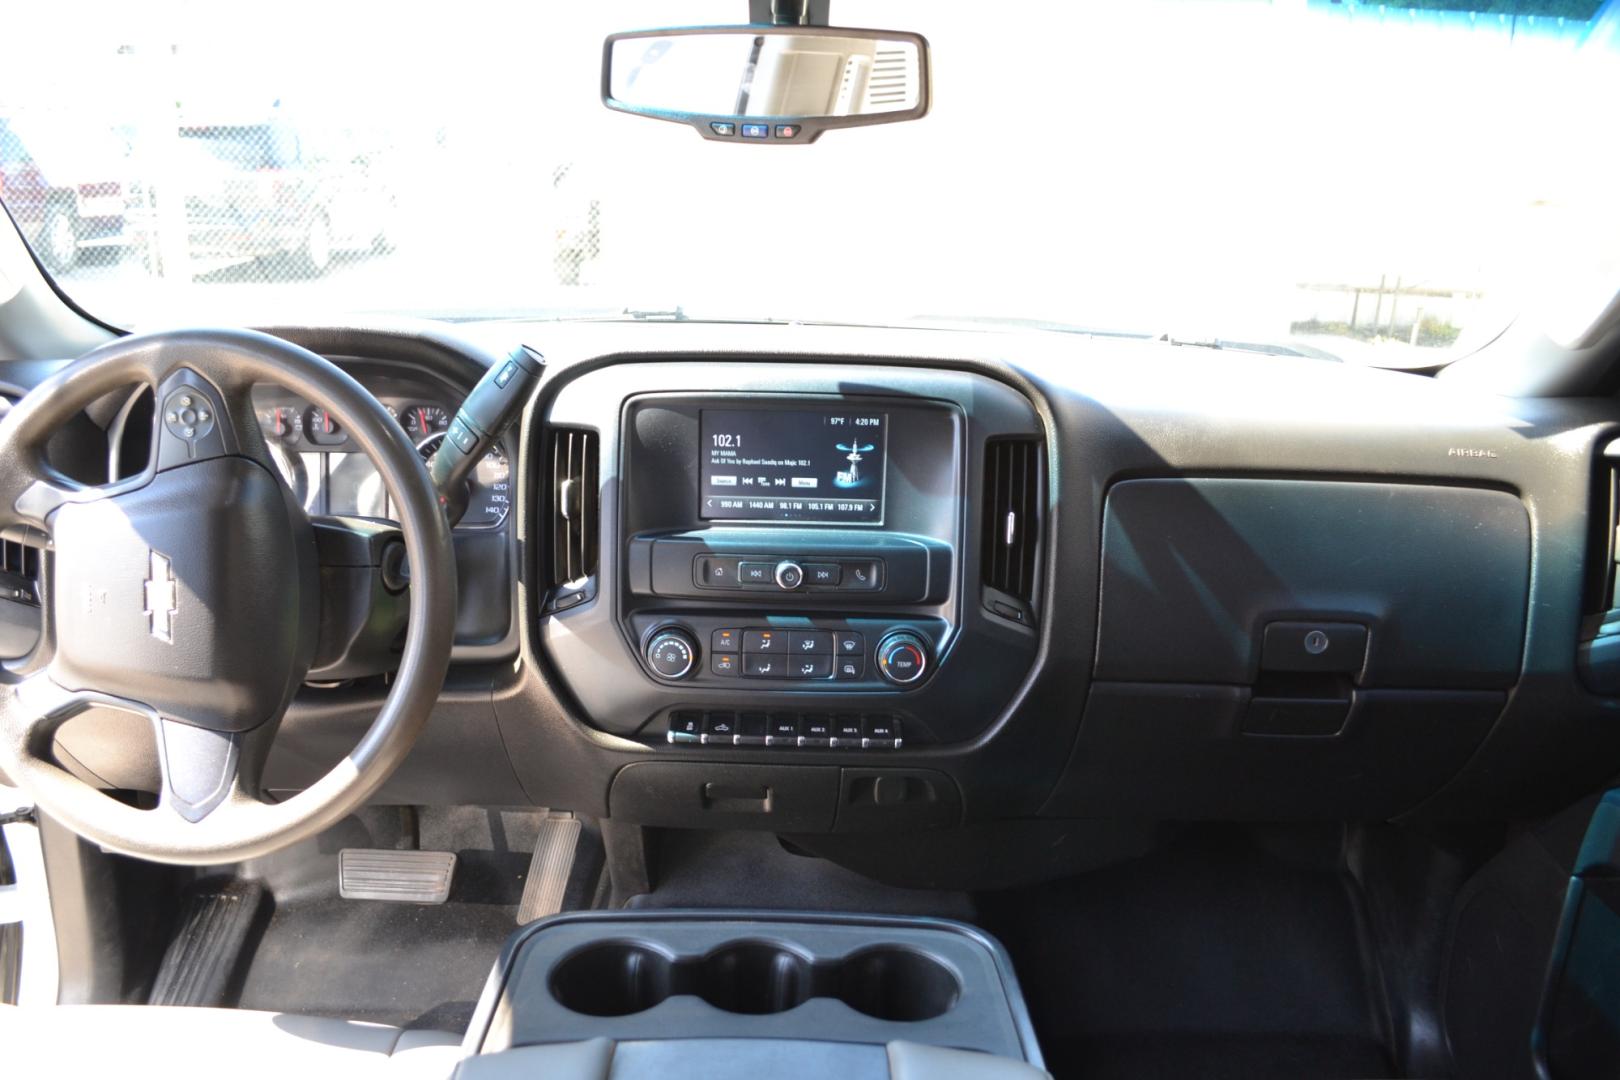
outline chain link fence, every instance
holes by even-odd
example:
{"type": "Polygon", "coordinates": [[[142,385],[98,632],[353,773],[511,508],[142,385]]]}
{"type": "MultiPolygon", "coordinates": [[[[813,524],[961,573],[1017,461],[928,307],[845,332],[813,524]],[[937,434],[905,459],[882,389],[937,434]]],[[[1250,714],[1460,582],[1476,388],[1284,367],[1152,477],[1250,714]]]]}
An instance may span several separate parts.
{"type": "Polygon", "coordinates": [[[0,112],[0,196],[43,263],[77,295],[99,283],[294,286],[339,274],[373,281],[375,294],[438,258],[521,259],[522,271],[539,288],[585,284],[602,251],[602,202],[570,162],[511,161],[492,170],[488,158],[466,153],[453,132],[388,132],[303,125],[286,118],[96,124],[92,132],[80,118],[0,112]],[[465,163],[477,156],[478,173],[465,163]]]}

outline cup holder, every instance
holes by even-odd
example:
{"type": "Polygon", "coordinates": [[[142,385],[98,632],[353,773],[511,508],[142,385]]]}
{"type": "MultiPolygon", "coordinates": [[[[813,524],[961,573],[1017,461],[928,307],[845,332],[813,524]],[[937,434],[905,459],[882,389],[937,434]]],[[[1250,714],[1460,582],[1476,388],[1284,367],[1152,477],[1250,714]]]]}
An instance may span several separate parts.
{"type": "Polygon", "coordinates": [[[946,965],[918,951],[892,947],[877,947],[852,954],[839,967],[839,998],[851,1008],[880,1020],[906,1022],[929,1020],[943,1015],[954,1008],[962,992],[958,977],[946,965]]]}
{"type": "Polygon", "coordinates": [[[651,1009],[669,997],[672,991],[675,965],[670,958],[651,948],[633,942],[611,941],[587,947],[566,957],[555,967],[551,980],[551,994],[561,1005],[576,1012],[596,1017],[619,1017],[651,1009]]]}
{"type": "Polygon", "coordinates": [[[764,1015],[789,1011],[816,997],[836,998],[860,1013],[887,1022],[914,1022],[938,1018],[956,1006],[963,988],[952,968],[919,950],[890,946],[869,947],[839,960],[815,961],[788,945],[762,940],[744,940],[726,944],[703,956],[676,960],[647,945],[630,941],[610,941],[585,947],[561,959],[550,977],[550,992],[557,1002],[571,1011],[595,1017],[621,1017],[649,1010],[675,995],[694,995],[718,1009],[737,1014],[764,1015]]]}
{"type": "Polygon", "coordinates": [[[813,997],[813,966],[807,958],[783,946],[761,941],[748,941],[725,946],[704,958],[699,975],[698,994],[711,1005],[729,1012],[758,1015],[788,1011],[813,997]]]}

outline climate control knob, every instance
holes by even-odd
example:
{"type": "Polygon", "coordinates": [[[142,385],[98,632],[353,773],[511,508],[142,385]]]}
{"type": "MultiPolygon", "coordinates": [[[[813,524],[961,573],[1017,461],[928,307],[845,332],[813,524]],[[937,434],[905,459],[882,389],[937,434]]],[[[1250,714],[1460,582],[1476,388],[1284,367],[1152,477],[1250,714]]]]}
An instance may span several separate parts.
{"type": "Polygon", "coordinates": [[[685,678],[695,670],[698,656],[698,646],[692,635],[678,628],[664,628],[654,634],[647,644],[646,657],[653,670],[663,678],[676,680],[685,678]]]}
{"type": "Polygon", "coordinates": [[[923,678],[931,663],[928,643],[919,635],[910,631],[896,631],[883,638],[877,647],[876,660],[879,672],[884,679],[896,685],[911,685],[923,678]]]}

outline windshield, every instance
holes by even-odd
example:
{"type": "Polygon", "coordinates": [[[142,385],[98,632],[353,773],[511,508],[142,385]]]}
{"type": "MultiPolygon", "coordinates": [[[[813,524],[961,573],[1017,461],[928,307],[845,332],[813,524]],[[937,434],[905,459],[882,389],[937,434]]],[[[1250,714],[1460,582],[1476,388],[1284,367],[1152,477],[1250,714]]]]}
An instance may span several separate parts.
{"type": "Polygon", "coordinates": [[[599,101],[603,38],[611,32],[650,26],[741,22],[745,0],[555,4],[479,2],[432,9],[323,0],[206,4],[185,0],[93,0],[73,8],[14,4],[0,36],[0,196],[60,285],[87,310],[116,324],[248,323],[396,314],[448,318],[662,317],[1082,328],[1210,342],[1287,343],[1369,363],[1419,363],[1491,334],[1544,293],[1591,316],[1619,284],[1611,111],[1620,99],[1620,3],[1597,0],[1434,2],[1401,8],[1334,0],[954,4],[837,0],[835,23],[921,32],[932,44],[933,108],[918,122],[831,131],[812,146],[720,145],[682,126],[609,111],[599,101]]]}

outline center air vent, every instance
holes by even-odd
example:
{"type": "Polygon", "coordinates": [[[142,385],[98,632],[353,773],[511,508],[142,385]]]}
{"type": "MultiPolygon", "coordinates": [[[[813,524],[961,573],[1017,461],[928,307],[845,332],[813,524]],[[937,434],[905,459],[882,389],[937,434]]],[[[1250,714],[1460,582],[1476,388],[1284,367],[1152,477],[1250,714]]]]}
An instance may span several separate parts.
{"type": "Polygon", "coordinates": [[[984,606],[1002,617],[1025,623],[1033,623],[1040,568],[1042,488],[1040,443],[1033,439],[995,439],[986,444],[981,542],[984,606]]]}
{"type": "Polygon", "coordinates": [[[577,429],[553,428],[550,433],[551,472],[550,503],[551,526],[550,575],[549,583],[553,590],[552,606],[556,608],[569,607],[584,601],[594,592],[594,576],[597,568],[599,507],[598,483],[599,437],[595,432],[577,429]]]}

